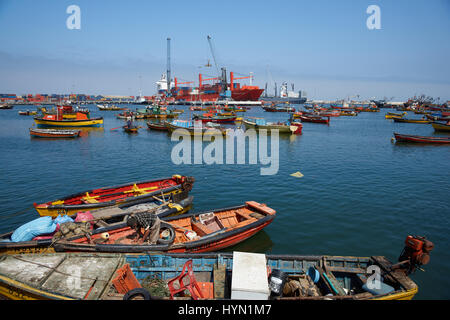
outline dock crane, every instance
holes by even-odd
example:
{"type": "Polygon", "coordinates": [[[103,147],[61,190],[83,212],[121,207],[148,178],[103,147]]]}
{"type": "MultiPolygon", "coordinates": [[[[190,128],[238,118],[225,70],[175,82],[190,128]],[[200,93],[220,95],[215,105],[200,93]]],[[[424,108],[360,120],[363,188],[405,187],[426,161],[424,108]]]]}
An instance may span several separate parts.
{"type": "Polygon", "coordinates": [[[214,48],[211,40],[211,36],[209,35],[208,34],[207,38],[216,69],[219,80],[220,78],[221,88],[221,93],[224,93],[227,89],[227,82],[226,69],[222,67],[220,72],[218,66],[214,48]]]}

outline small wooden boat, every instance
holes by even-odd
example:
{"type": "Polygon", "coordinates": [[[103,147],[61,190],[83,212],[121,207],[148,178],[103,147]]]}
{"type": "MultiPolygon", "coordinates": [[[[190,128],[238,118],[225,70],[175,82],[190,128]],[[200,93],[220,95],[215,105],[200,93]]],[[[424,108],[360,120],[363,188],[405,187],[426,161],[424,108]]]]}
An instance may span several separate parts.
{"type": "Polygon", "coordinates": [[[341,109],[340,112],[340,116],[357,116],[358,114],[358,112],[357,111],[349,110],[345,110],[341,109]]]}
{"type": "Polygon", "coordinates": [[[408,135],[396,133],[394,133],[394,134],[396,141],[400,142],[404,142],[425,143],[430,143],[437,144],[435,143],[442,144],[450,144],[450,137],[444,137],[426,136],[408,135]]]}
{"type": "Polygon", "coordinates": [[[209,122],[218,123],[226,123],[233,122],[235,121],[237,117],[235,114],[226,116],[222,116],[212,113],[205,113],[201,115],[196,115],[194,114],[192,119],[195,121],[209,122]]]}
{"type": "MultiPolygon", "coordinates": [[[[167,197],[163,202],[156,199],[150,200],[143,200],[148,202],[128,204],[127,203],[116,206],[103,208],[95,211],[89,212],[88,216],[93,217],[90,219],[85,219],[86,215],[80,219],[76,220],[78,213],[70,215],[73,220],[78,221],[90,222],[89,228],[93,234],[102,234],[123,223],[129,215],[141,212],[153,212],[161,219],[187,213],[191,208],[193,201],[193,195],[183,199],[184,194],[178,194],[167,197]]],[[[36,253],[49,252],[54,252],[52,245],[55,240],[53,238],[56,232],[49,234],[38,235],[29,241],[20,241],[14,242],[11,240],[14,230],[0,235],[0,254],[36,253]]],[[[86,214],[86,212],[79,212],[86,214]]]]}
{"type": "Polygon", "coordinates": [[[426,124],[430,123],[430,121],[425,119],[414,119],[398,118],[394,118],[396,117],[392,118],[394,121],[395,122],[409,123],[426,124]]]}
{"type": "Polygon", "coordinates": [[[287,133],[291,134],[297,132],[298,129],[301,134],[302,125],[300,126],[301,123],[289,122],[284,123],[280,122],[275,123],[273,122],[268,122],[263,118],[251,118],[242,120],[244,125],[246,129],[254,129],[258,131],[261,130],[267,130],[267,133],[270,134],[271,130],[278,130],[279,133],[287,133]]]}
{"type": "Polygon", "coordinates": [[[157,122],[159,123],[151,122],[147,122],[147,124],[148,128],[152,130],[163,131],[168,131],[168,128],[165,121],[161,122],[157,122]]]}
{"type": "Polygon", "coordinates": [[[150,244],[135,231],[125,223],[117,225],[114,229],[108,230],[109,238],[105,241],[101,241],[101,234],[95,233],[89,237],[83,236],[66,240],[59,240],[54,243],[55,251],[84,251],[133,253],[154,252],[209,252],[224,249],[247,239],[271,223],[275,217],[276,211],[263,204],[248,200],[244,205],[221,209],[212,210],[200,213],[191,213],[165,218],[161,223],[160,238],[156,244],[150,244]],[[166,240],[161,238],[165,232],[170,233],[166,240]]]}
{"type": "Polygon", "coordinates": [[[175,175],[169,178],[129,183],[110,187],[106,187],[94,189],[67,196],[61,199],[39,204],[34,203],[34,207],[41,216],[56,216],[59,214],[73,214],[77,212],[89,210],[91,211],[106,207],[128,203],[140,202],[142,200],[152,200],[155,196],[159,196],[163,193],[164,195],[174,193],[188,192],[192,189],[194,178],[179,175],[175,175]]]}
{"type": "Polygon", "coordinates": [[[123,130],[127,133],[131,133],[135,134],[139,132],[138,131],[139,127],[135,126],[131,126],[125,125],[127,126],[123,126],[123,130]]]}
{"type": "Polygon", "coordinates": [[[218,134],[223,136],[227,136],[228,130],[219,126],[213,126],[208,123],[204,124],[200,121],[194,122],[187,120],[175,120],[171,122],[166,122],[166,127],[169,132],[172,133],[177,130],[178,134],[193,136],[214,136],[218,134]]]}
{"type": "Polygon", "coordinates": [[[294,112],[297,110],[293,107],[287,106],[262,106],[263,110],[267,112],[294,112]]]}
{"type": "Polygon", "coordinates": [[[37,111],[32,111],[28,110],[26,111],[19,111],[18,114],[21,115],[26,115],[24,116],[31,115],[36,115],[37,113],[37,111]]]}
{"type": "Polygon", "coordinates": [[[13,109],[14,106],[9,104],[2,104],[4,105],[0,105],[0,110],[13,109]]]}
{"type": "Polygon", "coordinates": [[[125,110],[128,108],[124,107],[119,107],[115,105],[97,105],[97,106],[100,111],[112,111],[125,110]]]}
{"type": "Polygon", "coordinates": [[[303,115],[298,118],[301,119],[302,122],[309,122],[316,123],[329,124],[330,120],[330,118],[329,117],[325,118],[318,116],[309,116],[303,115]]]}
{"type": "Polygon", "coordinates": [[[76,119],[67,119],[60,115],[46,115],[42,117],[34,117],[35,123],[40,127],[98,127],[103,125],[103,117],[94,118],[90,118],[89,115],[81,112],[76,112],[76,119]]]}
{"type": "Polygon", "coordinates": [[[75,138],[80,136],[81,131],[79,130],[65,130],[47,129],[43,129],[31,128],[29,129],[30,135],[31,137],[44,138],[75,138]]]}
{"type": "Polygon", "coordinates": [[[181,114],[178,112],[174,112],[170,110],[169,111],[166,107],[155,106],[151,107],[148,107],[144,109],[137,110],[137,114],[143,116],[144,118],[161,119],[169,119],[178,117],[181,114]]]}
{"type": "Polygon", "coordinates": [[[426,117],[428,120],[436,122],[439,121],[443,121],[445,122],[450,121],[450,116],[446,116],[442,114],[427,114],[426,117]]]}
{"type": "MultiPolygon", "coordinates": [[[[21,300],[127,300],[144,295],[144,300],[155,299],[192,299],[227,300],[235,298],[236,289],[251,288],[244,279],[251,276],[253,289],[257,286],[259,290],[248,290],[246,294],[263,296],[268,300],[306,301],[319,300],[411,300],[418,291],[418,286],[410,277],[416,268],[420,268],[428,262],[413,255],[419,252],[429,257],[429,243],[419,247],[428,249],[412,249],[405,243],[408,252],[401,255],[404,260],[395,264],[383,256],[358,257],[354,256],[263,254],[243,252],[140,254],[97,253],[56,253],[5,255],[0,258],[0,295],[8,299],[21,300]],[[379,271],[379,277],[370,277],[375,271],[379,271]],[[178,280],[181,286],[175,288],[172,284],[178,280]],[[189,281],[180,281],[184,276],[189,277],[189,281]],[[78,290],[73,290],[76,283],[78,290]]],[[[407,237],[415,242],[418,237],[407,237]]]]}
{"type": "Polygon", "coordinates": [[[407,112],[399,113],[387,112],[389,113],[386,113],[385,117],[386,119],[401,118],[407,114],[407,112]]]}
{"type": "Polygon", "coordinates": [[[435,131],[450,131],[450,121],[446,123],[435,122],[431,122],[432,125],[435,131]]]}

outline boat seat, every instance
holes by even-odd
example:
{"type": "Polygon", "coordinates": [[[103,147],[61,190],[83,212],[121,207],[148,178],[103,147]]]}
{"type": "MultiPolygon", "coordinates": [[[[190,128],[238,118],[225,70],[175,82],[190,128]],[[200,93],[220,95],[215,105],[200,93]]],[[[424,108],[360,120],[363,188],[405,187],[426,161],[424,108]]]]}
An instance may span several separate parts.
{"type": "Polygon", "coordinates": [[[173,301],[175,294],[183,292],[188,289],[193,299],[196,300],[199,298],[204,298],[201,288],[195,278],[194,273],[192,266],[192,260],[188,260],[184,265],[181,274],[174,278],[169,280],[167,284],[169,288],[170,293],[170,297],[173,301]],[[189,279],[188,283],[185,283],[184,281],[185,277],[189,279]]]}
{"type": "Polygon", "coordinates": [[[90,196],[88,192],[87,191],[85,196],[81,198],[81,202],[82,201],[85,203],[98,203],[98,201],[94,198],[98,198],[100,196],[93,196],[95,197],[90,196]]]}

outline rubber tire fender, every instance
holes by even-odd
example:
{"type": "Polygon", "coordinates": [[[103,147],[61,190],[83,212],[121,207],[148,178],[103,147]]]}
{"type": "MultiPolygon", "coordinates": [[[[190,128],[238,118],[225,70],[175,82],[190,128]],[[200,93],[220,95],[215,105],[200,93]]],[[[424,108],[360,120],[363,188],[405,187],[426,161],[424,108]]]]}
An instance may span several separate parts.
{"type": "Polygon", "coordinates": [[[123,300],[131,300],[135,297],[137,296],[141,296],[145,299],[143,300],[150,300],[152,299],[150,294],[149,291],[144,288],[136,288],[129,291],[123,296],[123,300]]]}
{"type": "Polygon", "coordinates": [[[157,242],[157,244],[168,245],[172,244],[174,242],[175,238],[175,229],[169,224],[162,221],[161,222],[160,233],[162,229],[168,229],[170,233],[170,236],[168,240],[166,240],[159,238],[157,242]]]}

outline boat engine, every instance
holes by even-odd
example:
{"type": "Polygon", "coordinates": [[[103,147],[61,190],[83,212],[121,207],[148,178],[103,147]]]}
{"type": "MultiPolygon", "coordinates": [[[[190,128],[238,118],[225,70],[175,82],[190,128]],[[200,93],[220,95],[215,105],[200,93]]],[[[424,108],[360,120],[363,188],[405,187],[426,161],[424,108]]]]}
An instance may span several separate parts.
{"type": "Polygon", "coordinates": [[[407,269],[407,273],[409,274],[415,271],[415,269],[420,267],[429,263],[430,259],[430,252],[434,249],[434,244],[428,240],[424,237],[418,236],[412,236],[408,235],[405,241],[405,246],[399,258],[399,263],[396,265],[404,265],[407,269]]]}

